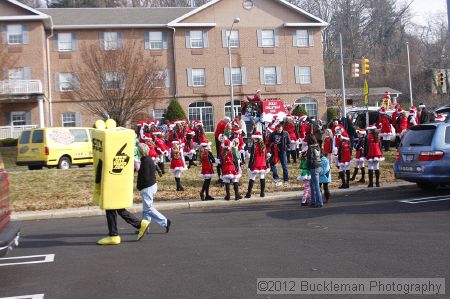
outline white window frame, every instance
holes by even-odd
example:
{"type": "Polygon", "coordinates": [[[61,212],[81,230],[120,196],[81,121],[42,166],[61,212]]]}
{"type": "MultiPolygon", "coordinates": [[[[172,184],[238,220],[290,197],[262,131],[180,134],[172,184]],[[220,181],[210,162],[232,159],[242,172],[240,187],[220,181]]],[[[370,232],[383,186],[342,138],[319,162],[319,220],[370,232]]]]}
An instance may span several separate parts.
{"type": "Polygon", "coordinates": [[[159,125],[161,125],[164,118],[164,116],[167,110],[165,109],[152,109],[149,111],[149,115],[151,115],[152,119],[157,120],[159,121],[159,125]]]}
{"type": "Polygon", "coordinates": [[[206,85],[205,68],[194,68],[191,70],[192,80],[192,86],[197,87],[207,86],[206,85]]]}
{"type": "Polygon", "coordinates": [[[7,43],[11,45],[22,44],[23,44],[23,26],[20,24],[8,24],[7,27],[7,43]],[[12,32],[15,28],[17,31],[17,28],[21,28],[16,32],[12,32]],[[11,40],[11,39],[16,39],[12,41],[11,40]]]}
{"type": "Polygon", "coordinates": [[[150,31],[148,34],[149,44],[149,48],[152,49],[163,49],[163,32],[161,31],[150,31]]]}
{"type": "Polygon", "coordinates": [[[203,123],[205,128],[205,132],[214,132],[214,107],[211,103],[203,101],[198,101],[200,102],[195,102],[190,104],[188,108],[188,116],[189,122],[193,121],[194,120],[199,120],[203,123]],[[208,119],[206,119],[206,114],[208,117],[208,119]],[[195,115],[195,117],[191,117],[191,116],[195,115]]]}
{"type": "Polygon", "coordinates": [[[277,74],[276,67],[274,66],[272,67],[264,67],[263,76],[264,74],[264,84],[267,85],[276,85],[277,83],[277,74]],[[273,80],[269,78],[271,77],[273,77],[273,80]],[[272,80],[270,81],[268,81],[268,79],[272,80]],[[273,73],[272,75],[272,71],[273,69],[273,73]]]}
{"type": "Polygon", "coordinates": [[[233,85],[243,85],[243,82],[242,71],[241,67],[232,67],[231,72],[231,77],[233,85]]]}
{"type": "Polygon", "coordinates": [[[190,40],[190,47],[193,48],[204,48],[205,43],[204,42],[203,30],[191,30],[189,34],[190,40]],[[200,34],[200,37],[196,36],[193,36],[196,34],[200,34]]]}
{"type": "Polygon", "coordinates": [[[104,88],[107,90],[112,90],[123,89],[124,87],[124,77],[123,73],[117,72],[104,72],[104,88]]]}
{"type": "Polygon", "coordinates": [[[61,119],[62,127],[76,127],[77,125],[76,117],[76,113],[74,112],[66,112],[61,115],[61,119]],[[72,124],[74,125],[69,125],[72,124]]]}
{"type": "Polygon", "coordinates": [[[17,68],[13,68],[8,70],[8,80],[25,80],[25,75],[24,68],[20,68],[21,67],[17,68]]]}
{"type": "Polygon", "coordinates": [[[276,44],[275,37],[275,30],[271,29],[269,30],[261,30],[261,46],[264,47],[271,48],[275,47],[275,42],[276,44]],[[270,35],[272,36],[267,36],[270,35]]]}
{"type": "Polygon", "coordinates": [[[119,36],[118,32],[104,32],[103,39],[104,37],[104,50],[115,50],[119,49],[119,36]]]}
{"type": "Polygon", "coordinates": [[[295,31],[295,43],[296,47],[308,47],[310,46],[309,37],[309,31],[306,29],[300,29],[295,31]]]}
{"type": "Polygon", "coordinates": [[[58,51],[60,52],[73,51],[73,44],[72,37],[72,33],[68,33],[64,32],[66,33],[58,33],[58,51]]]}
{"type": "Polygon", "coordinates": [[[296,83],[299,84],[311,84],[312,82],[312,76],[311,72],[312,72],[311,66],[298,66],[294,69],[296,69],[296,75],[295,73],[296,79],[296,83]]]}
{"type": "Polygon", "coordinates": [[[166,88],[170,87],[170,78],[168,69],[163,69],[165,70],[159,70],[155,71],[156,73],[155,78],[156,84],[154,84],[154,88],[166,88]]]}
{"type": "Polygon", "coordinates": [[[299,105],[303,106],[305,110],[310,117],[315,117],[317,120],[317,111],[318,105],[317,100],[316,100],[312,98],[306,97],[304,98],[298,99],[295,103],[295,105],[299,105]]]}
{"type": "Polygon", "coordinates": [[[10,112],[10,120],[11,126],[20,126],[27,125],[26,112],[24,111],[14,111],[10,112]]]}
{"type": "Polygon", "coordinates": [[[75,78],[75,74],[73,73],[59,73],[59,83],[58,90],[62,92],[71,91],[73,91],[75,88],[75,81],[74,83],[75,78]]]}
{"type": "MultiPolygon", "coordinates": [[[[228,101],[230,102],[225,103],[224,108],[224,115],[230,117],[231,119],[232,115],[231,110],[232,112],[231,105],[231,101],[228,101]]],[[[242,102],[239,100],[234,100],[234,110],[235,114],[233,115],[237,115],[242,112],[240,111],[242,110],[241,105],[242,102]]]]}
{"type": "Polygon", "coordinates": [[[227,48],[228,46],[228,39],[230,42],[230,48],[239,48],[240,46],[239,30],[226,30],[225,33],[226,38],[227,38],[225,42],[227,48]]]}

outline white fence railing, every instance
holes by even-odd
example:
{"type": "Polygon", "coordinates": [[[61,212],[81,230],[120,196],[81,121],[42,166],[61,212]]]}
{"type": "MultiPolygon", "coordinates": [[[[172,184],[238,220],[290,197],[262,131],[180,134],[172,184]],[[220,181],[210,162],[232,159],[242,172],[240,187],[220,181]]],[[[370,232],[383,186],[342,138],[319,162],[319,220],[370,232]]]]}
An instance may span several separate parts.
{"type": "Polygon", "coordinates": [[[38,126],[36,125],[25,125],[23,126],[0,126],[0,139],[11,138],[18,138],[20,134],[23,130],[28,129],[36,128],[38,126]]]}
{"type": "Polygon", "coordinates": [[[42,93],[42,85],[40,80],[12,80],[8,81],[0,81],[0,95],[18,95],[37,94],[42,93]]]}

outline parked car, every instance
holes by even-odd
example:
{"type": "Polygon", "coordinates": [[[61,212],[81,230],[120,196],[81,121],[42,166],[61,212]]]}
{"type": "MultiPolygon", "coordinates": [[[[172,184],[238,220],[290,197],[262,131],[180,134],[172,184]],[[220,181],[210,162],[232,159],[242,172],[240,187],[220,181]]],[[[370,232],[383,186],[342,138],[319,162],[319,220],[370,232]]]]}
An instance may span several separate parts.
{"type": "Polygon", "coordinates": [[[444,116],[445,118],[449,113],[450,115],[450,104],[446,104],[448,105],[445,105],[435,110],[436,115],[440,114],[444,116]]]}
{"type": "Polygon", "coordinates": [[[0,154],[0,257],[6,255],[13,247],[18,245],[19,241],[20,233],[20,222],[10,220],[11,214],[11,210],[9,206],[9,178],[8,174],[4,168],[4,163],[0,154]]]}
{"type": "Polygon", "coordinates": [[[44,128],[24,130],[18,138],[16,164],[20,166],[28,166],[29,170],[40,169],[45,166],[50,167],[57,167],[61,169],[67,169],[74,165],[78,165],[83,166],[93,164],[92,141],[90,132],[90,128],[83,128],[79,127],[69,128],[44,128]]]}
{"type": "Polygon", "coordinates": [[[408,130],[402,140],[398,148],[396,160],[394,164],[394,172],[396,178],[416,183],[421,189],[431,189],[441,185],[450,185],[450,123],[433,123],[414,126],[408,130]]]}

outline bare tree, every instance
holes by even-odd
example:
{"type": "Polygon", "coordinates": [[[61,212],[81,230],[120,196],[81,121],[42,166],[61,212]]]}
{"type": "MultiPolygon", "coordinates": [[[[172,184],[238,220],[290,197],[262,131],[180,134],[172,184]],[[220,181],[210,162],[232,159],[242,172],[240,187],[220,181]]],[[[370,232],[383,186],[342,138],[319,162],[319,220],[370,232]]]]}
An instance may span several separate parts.
{"type": "Polygon", "coordinates": [[[132,41],[125,41],[122,47],[114,50],[103,50],[97,45],[90,45],[82,44],[80,48],[81,63],[69,71],[79,74],[72,79],[73,89],[71,95],[83,108],[97,116],[102,117],[107,114],[122,126],[149,107],[152,102],[157,101],[165,81],[165,72],[153,61],[144,57],[139,45],[132,41]]]}

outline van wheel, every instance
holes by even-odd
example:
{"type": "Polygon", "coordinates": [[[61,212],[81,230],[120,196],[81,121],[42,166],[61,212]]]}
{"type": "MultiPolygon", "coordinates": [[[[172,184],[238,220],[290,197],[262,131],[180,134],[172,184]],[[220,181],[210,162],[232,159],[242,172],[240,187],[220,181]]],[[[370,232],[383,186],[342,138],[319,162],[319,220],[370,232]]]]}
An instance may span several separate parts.
{"type": "Polygon", "coordinates": [[[61,169],[69,169],[71,166],[71,162],[70,158],[66,157],[61,157],[61,158],[58,163],[58,168],[61,169]]]}
{"type": "Polygon", "coordinates": [[[437,186],[435,184],[429,183],[416,183],[419,188],[425,191],[429,191],[435,189],[437,186]]]}
{"type": "Polygon", "coordinates": [[[28,167],[29,170],[41,170],[43,167],[42,166],[30,165],[28,167]]]}

